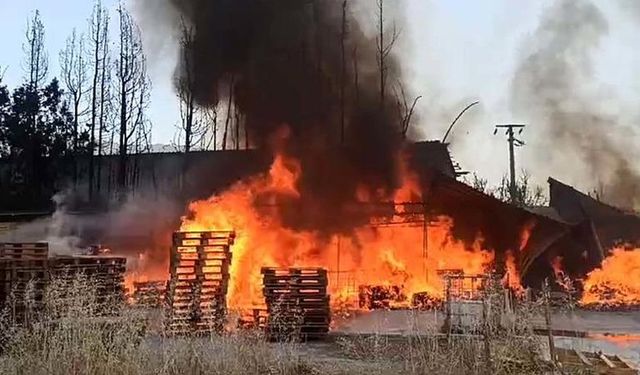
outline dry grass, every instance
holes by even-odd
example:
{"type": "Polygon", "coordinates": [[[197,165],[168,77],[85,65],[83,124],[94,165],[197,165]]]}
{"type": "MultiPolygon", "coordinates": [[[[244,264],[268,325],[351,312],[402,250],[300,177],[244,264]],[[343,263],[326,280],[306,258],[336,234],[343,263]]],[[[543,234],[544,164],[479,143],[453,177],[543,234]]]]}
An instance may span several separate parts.
{"type": "Polygon", "coordinates": [[[149,328],[153,323],[148,311],[131,308],[118,301],[99,301],[96,297],[96,286],[84,278],[71,282],[52,282],[45,296],[44,309],[38,309],[36,304],[27,304],[26,314],[31,322],[26,326],[18,325],[8,319],[3,319],[0,364],[0,374],[50,375],[85,374],[151,374],[155,375],[192,374],[289,374],[293,375],[320,374],[445,374],[534,374],[544,372],[537,359],[538,347],[525,331],[515,327],[508,333],[493,327],[486,340],[475,338],[440,338],[436,336],[416,336],[403,340],[394,340],[381,335],[342,340],[332,347],[328,344],[267,343],[260,334],[249,332],[209,337],[167,337],[149,328]],[[489,343],[490,361],[487,361],[485,342],[489,343]]]}
{"type": "Polygon", "coordinates": [[[541,360],[541,338],[534,334],[533,325],[534,317],[540,314],[542,306],[534,303],[519,303],[509,318],[496,312],[503,310],[505,294],[501,287],[494,286],[485,298],[486,317],[467,329],[476,335],[456,335],[451,332],[440,333],[436,332],[416,332],[401,339],[396,336],[388,336],[376,334],[350,339],[339,340],[339,344],[346,355],[352,358],[367,361],[374,361],[384,366],[393,363],[396,371],[386,373],[456,375],[461,374],[549,374],[549,364],[541,360]]]}

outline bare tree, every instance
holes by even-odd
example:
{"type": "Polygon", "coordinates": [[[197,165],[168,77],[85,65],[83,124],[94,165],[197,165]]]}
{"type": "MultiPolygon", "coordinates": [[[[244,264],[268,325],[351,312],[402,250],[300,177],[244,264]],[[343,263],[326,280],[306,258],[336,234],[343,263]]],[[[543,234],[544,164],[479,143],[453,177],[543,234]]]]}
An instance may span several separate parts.
{"type": "Polygon", "coordinates": [[[355,104],[357,107],[359,103],[360,91],[359,75],[358,52],[358,47],[357,45],[353,47],[352,54],[353,69],[354,79],[354,92],[355,104]]]}
{"type": "Polygon", "coordinates": [[[217,145],[218,141],[217,137],[218,129],[218,106],[212,106],[205,109],[204,115],[206,123],[208,124],[207,129],[208,139],[206,144],[205,149],[210,149],[217,150],[217,145]]]}
{"type": "Polygon", "coordinates": [[[250,140],[249,129],[247,125],[246,121],[244,122],[245,138],[245,150],[248,150],[250,147],[250,140]]]}
{"type": "Polygon", "coordinates": [[[345,139],[345,120],[346,80],[346,46],[345,46],[347,35],[347,12],[348,0],[344,0],[342,6],[342,18],[341,41],[341,65],[340,88],[340,104],[341,108],[340,127],[340,143],[344,145],[345,139]]]}
{"type": "Polygon", "coordinates": [[[238,150],[240,149],[240,134],[241,114],[237,106],[234,106],[235,129],[235,149],[238,150]]]}
{"type": "Polygon", "coordinates": [[[73,167],[73,176],[74,186],[77,186],[78,170],[77,157],[79,133],[79,125],[81,117],[86,114],[86,109],[81,107],[84,95],[87,90],[87,63],[85,59],[84,39],[84,35],[78,35],[75,28],[67,39],[65,48],[60,53],[61,76],[72,105],[73,115],[73,150],[74,154],[73,167]]]}
{"type": "Polygon", "coordinates": [[[230,122],[232,118],[232,113],[233,107],[232,107],[234,95],[234,77],[231,77],[229,84],[228,100],[226,112],[226,119],[224,127],[222,143],[222,150],[226,150],[228,133],[230,122]]]}
{"type": "MultiPolygon", "coordinates": [[[[207,131],[207,124],[205,120],[206,116],[201,113],[201,109],[197,105],[194,93],[197,84],[194,72],[194,61],[193,57],[194,49],[194,29],[183,20],[181,24],[181,47],[182,55],[180,71],[176,78],[177,93],[180,103],[181,124],[180,125],[177,143],[179,146],[180,142],[181,134],[184,133],[184,152],[188,153],[193,149],[195,145],[202,143],[207,131]]],[[[183,166],[186,170],[187,165],[183,166]]]]}
{"type": "Polygon", "coordinates": [[[26,41],[23,45],[23,50],[25,54],[25,59],[23,68],[25,72],[25,78],[31,87],[36,88],[41,87],[48,74],[48,55],[44,48],[45,29],[40,17],[40,13],[36,9],[33,19],[27,22],[26,41]]]}
{"type": "Polygon", "coordinates": [[[481,192],[486,194],[491,195],[491,192],[488,186],[488,181],[486,178],[480,177],[475,171],[472,175],[472,180],[468,180],[465,176],[465,180],[464,182],[468,185],[481,192]]]}
{"type": "Polygon", "coordinates": [[[193,61],[192,57],[193,51],[194,34],[193,29],[182,19],[181,30],[182,65],[181,70],[176,80],[178,94],[180,101],[180,112],[182,120],[181,124],[182,130],[185,134],[184,139],[184,150],[186,154],[191,150],[193,133],[193,128],[197,109],[194,96],[195,80],[195,76],[193,73],[193,61]]]}
{"type": "Polygon", "coordinates": [[[127,156],[132,145],[133,136],[139,131],[139,127],[144,125],[145,117],[144,113],[148,104],[150,87],[150,81],[147,75],[146,59],[143,49],[140,31],[129,12],[120,4],[118,8],[119,18],[119,38],[118,53],[115,63],[115,101],[119,114],[119,138],[118,147],[119,151],[118,174],[118,184],[120,193],[124,193],[127,183],[127,156]]]}
{"type": "Polygon", "coordinates": [[[98,116],[98,139],[97,146],[99,162],[97,168],[97,191],[101,192],[102,168],[102,156],[105,149],[104,140],[105,133],[107,130],[107,123],[113,113],[112,109],[113,105],[111,91],[111,63],[109,49],[109,16],[103,7],[103,15],[101,18],[101,38],[102,44],[99,52],[100,56],[100,67],[96,66],[99,73],[99,100],[100,106],[98,116]]]}
{"type": "MultiPolygon", "coordinates": [[[[516,184],[516,202],[519,206],[530,207],[542,206],[548,204],[548,199],[542,187],[538,185],[532,185],[529,173],[525,169],[520,173],[520,177],[516,184]]],[[[498,186],[490,188],[487,180],[474,174],[472,181],[467,181],[471,186],[480,191],[504,202],[509,203],[513,201],[511,193],[509,178],[507,176],[503,176],[498,186]]]]}
{"type": "MultiPolygon", "coordinates": [[[[103,95],[105,82],[104,79],[108,68],[107,61],[108,41],[108,26],[109,18],[107,10],[102,5],[101,0],[96,0],[89,23],[90,60],[92,68],[91,105],[90,136],[90,143],[92,150],[89,156],[88,187],[88,195],[90,200],[93,197],[95,161],[94,156],[94,151],[96,147],[96,128],[97,122],[103,123],[103,116],[100,110],[104,109],[104,103],[101,102],[99,107],[99,100],[103,95]]],[[[101,152],[101,129],[99,129],[98,139],[100,144],[97,146],[99,155],[101,152]]],[[[98,173],[98,180],[100,177],[100,173],[98,173]]]]}
{"type": "Polygon", "coordinates": [[[386,83],[388,67],[387,59],[393,47],[399,36],[399,33],[394,24],[391,36],[387,41],[385,37],[386,32],[385,28],[384,9],[384,0],[377,0],[378,22],[378,27],[376,40],[377,54],[378,58],[379,78],[380,102],[381,108],[384,108],[385,104],[386,90],[386,83]]]}
{"type": "Polygon", "coordinates": [[[530,175],[527,171],[523,170],[520,175],[519,181],[516,185],[517,196],[519,204],[526,207],[531,207],[540,206],[548,204],[548,200],[544,193],[544,191],[542,187],[538,185],[532,185],[530,175]]]}
{"type": "Polygon", "coordinates": [[[401,82],[399,82],[396,97],[400,128],[402,136],[405,138],[410,127],[415,108],[418,102],[423,96],[419,96],[415,97],[411,104],[409,104],[404,87],[401,82]]]}
{"type": "MultiPolygon", "coordinates": [[[[146,117],[143,110],[138,110],[135,121],[135,137],[133,141],[133,150],[136,155],[149,152],[151,151],[151,122],[146,117]]],[[[140,158],[136,157],[133,164],[133,168],[131,168],[130,184],[132,193],[135,193],[140,181],[140,158]]],[[[140,108],[145,108],[148,102],[148,98],[144,97],[148,94],[140,90],[139,104],[140,108]]]]}

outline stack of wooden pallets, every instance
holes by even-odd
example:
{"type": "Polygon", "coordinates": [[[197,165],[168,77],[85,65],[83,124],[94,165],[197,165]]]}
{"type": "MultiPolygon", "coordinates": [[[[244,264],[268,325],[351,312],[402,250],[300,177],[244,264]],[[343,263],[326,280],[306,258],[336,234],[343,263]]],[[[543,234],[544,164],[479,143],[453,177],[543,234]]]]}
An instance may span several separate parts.
{"type": "Polygon", "coordinates": [[[235,232],[214,232],[176,232],[173,236],[170,264],[171,278],[168,284],[166,298],[168,307],[167,332],[175,334],[199,334],[221,332],[226,315],[226,298],[231,260],[231,250],[235,237],[235,232]]]}
{"type": "Polygon", "coordinates": [[[138,306],[149,307],[161,307],[164,303],[167,281],[151,281],[149,282],[134,282],[133,302],[138,306]]]}
{"type": "Polygon", "coordinates": [[[124,291],[124,276],[126,269],[126,258],[106,256],[62,256],[51,258],[49,262],[49,270],[51,278],[62,284],[61,287],[70,287],[72,283],[80,278],[86,278],[87,282],[96,290],[96,302],[98,306],[103,306],[107,308],[124,300],[125,296],[124,291]]]}
{"type": "Polygon", "coordinates": [[[48,243],[0,243],[0,303],[8,307],[13,318],[19,321],[24,321],[27,305],[33,310],[41,309],[43,303],[45,286],[48,280],[47,264],[48,254],[48,243]]]}
{"type": "Polygon", "coordinates": [[[255,308],[248,311],[244,311],[242,315],[238,319],[237,326],[239,329],[252,330],[260,330],[264,331],[267,323],[268,315],[268,311],[265,309],[259,308],[255,308]]]}
{"type": "Polygon", "coordinates": [[[330,318],[330,298],[327,293],[328,279],[326,270],[319,268],[291,268],[287,269],[271,268],[262,268],[263,282],[263,292],[267,308],[268,316],[265,329],[268,337],[273,340],[305,339],[312,339],[323,338],[329,332],[330,318]]]}

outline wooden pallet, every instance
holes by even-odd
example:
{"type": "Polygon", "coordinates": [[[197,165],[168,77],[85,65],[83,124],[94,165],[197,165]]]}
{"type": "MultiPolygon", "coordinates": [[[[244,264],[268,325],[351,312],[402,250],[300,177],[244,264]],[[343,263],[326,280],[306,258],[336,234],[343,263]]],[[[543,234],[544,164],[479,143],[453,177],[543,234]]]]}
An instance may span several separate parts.
{"type": "Polygon", "coordinates": [[[246,311],[238,318],[237,323],[237,328],[246,330],[253,329],[264,330],[266,326],[269,314],[267,310],[262,308],[255,308],[250,311],[246,311]]]}
{"type": "Polygon", "coordinates": [[[180,231],[178,232],[174,232],[173,237],[175,243],[175,239],[206,239],[213,238],[228,241],[228,243],[232,245],[236,237],[235,231],[180,231]]]}
{"type": "Polygon", "coordinates": [[[291,305],[311,307],[320,306],[328,306],[330,301],[330,296],[326,295],[280,295],[278,296],[266,296],[265,300],[268,304],[291,305]]]}
{"type": "Polygon", "coordinates": [[[327,275],[327,270],[323,268],[317,267],[292,267],[288,268],[274,267],[262,267],[261,270],[262,274],[267,275],[272,275],[270,274],[279,275],[327,275]]]}
{"type": "Polygon", "coordinates": [[[0,243],[0,259],[14,259],[25,260],[29,259],[38,260],[46,260],[48,257],[48,243],[0,243]]]}
{"type": "Polygon", "coordinates": [[[289,294],[298,295],[314,295],[323,296],[327,294],[327,286],[302,286],[292,285],[287,287],[286,285],[279,285],[277,286],[265,286],[263,289],[263,293],[266,295],[270,294],[273,295],[289,294]]]}
{"type": "Polygon", "coordinates": [[[126,266],[126,258],[122,257],[98,256],[60,256],[52,258],[52,265],[57,267],[72,266],[126,266]]]}
{"type": "Polygon", "coordinates": [[[556,353],[559,365],[564,369],[571,371],[587,371],[591,373],[606,375],[637,375],[639,372],[617,355],[609,355],[602,353],[585,352],[569,349],[563,349],[557,348],[556,353]]]}
{"type": "Polygon", "coordinates": [[[166,327],[168,331],[175,333],[208,333],[221,330],[223,321],[226,314],[226,296],[230,275],[229,270],[232,257],[231,246],[235,239],[235,232],[177,232],[173,234],[170,261],[170,280],[167,287],[166,302],[169,308],[169,314],[166,327]]]}
{"type": "Polygon", "coordinates": [[[107,308],[109,302],[119,298],[124,299],[124,275],[126,259],[113,257],[65,257],[47,258],[42,256],[47,248],[46,244],[27,244],[13,245],[1,244],[0,248],[5,250],[9,247],[14,255],[20,252],[25,256],[0,259],[0,299],[3,303],[8,299],[13,299],[12,304],[18,307],[13,310],[15,318],[19,319],[20,305],[43,306],[45,291],[54,277],[59,282],[64,295],[64,288],[72,286],[72,282],[81,274],[86,275],[88,279],[95,283],[96,302],[100,304],[104,303],[107,308]],[[38,253],[38,257],[33,256],[33,248],[38,253]],[[24,297],[28,295],[30,301],[24,301],[24,297]]]}
{"type": "Polygon", "coordinates": [[[0,305],[2,305],[10,299],[13,305],[24,303],[25,292],[29,290],[29,298],[40,304],[43,298],[45,286],[49,279],[47,255],[48,249],[48,245],[43,243],[31,244],[6,244],[0,244],[0,251],[2,251],[5,257],[0,258],[0,305]]]}
{"type": "Polygon", "coordinates": [[[126,258],[121,257],[99,256],[62,256],[51,258],[49,262],[49,271],[51,279],[61,284],[62,289],[67,286],[71,287],[78,277],[84,277],[92,283],[96,293],[96,303],[107,308],[110,302],[116,300],[125,300],[124,274],[126,270],[126,258]]]}
{"type": "Polygon", "coordinates": [[[261,270],[263,277],[263,293],[267,307],[267,317],[264,325],[264,329],[268,338],[275,341],[292,339],[296,337],[303,340],[323,337],[328,333],[331,320],[330,305],[330,298],[327,293],[328,289],[327,271],[320,268],[289,268],[285,269],[265,267],[261,270]]]}

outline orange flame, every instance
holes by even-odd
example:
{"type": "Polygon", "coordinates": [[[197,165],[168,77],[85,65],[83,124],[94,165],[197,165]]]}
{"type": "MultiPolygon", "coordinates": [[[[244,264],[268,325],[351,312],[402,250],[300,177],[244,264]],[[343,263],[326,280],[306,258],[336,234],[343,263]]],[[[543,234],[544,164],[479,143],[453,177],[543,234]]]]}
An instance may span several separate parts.
{"type": "Polygon", "coordinates": [[[573,285],[572,281],[565,273],[562,266],[563,258],[558,256],[556,256],[551,262],[551,266],[553,270],[556,282],[563,290],[568,291],[573,291],[573,285]]]}
{"type": "Polygon", "coordinates": [[[603,261],[601,267],[590,272],[584,282],[584,289],[581,304],[585,305],[618,306],[624,305],[629,306],[640,306],[640,249],[628,250],[621,248],[617,248],[612,251],[610,255],[603,261]]]}
{"type": "MultiPolygon", "coordinates": [[[[232,251],[233,255],[227,301],[230,308],[242,310],[263,305],[260,268],[264,266],[293,267],[324,267],[330,272],[330,291],[333,301],[345,302],[357,298],[359,285],[399,285],[408,296],[417,292],[425,292],[442,298],[444,285],[437,271],[441,269],[459,269],[472,274],[481,274],[494,259],[493,251],[483,248],[480,235],[470,247],[452,237],[453,219],[439,216],[426,225],[422,222],[407,222],[402,205],[397,211],[392,224],[386,225],[373,218],[368,225],[358,227],[348,235],[336,235],[326,238],[312,231],[299,231],[285,227],[269,205],[277,205],[279,199],[297,199],[300,195],[296,184],[302,173],[298,161],[278,153],[269,172],[237,183],[224,192],[206,200],[193,202],[189,205],[190,216],[184,217],[180,231],[235,230],[237,235],[232,251]]],[[[417,177],[406,166],[404,159],[399,159],[402,186],[391,196],[396,203],[421,200],[417,177]]],[[[381,192],[370,192],[362,187],[353,199],[367,200],[371,196],[380,197],[381,192]]]]}
{"type": "Polygon", "coordinates": [[[503,285],[511,290],[519,296],[524,295],[525,290],[521,283],[521,278],[518,269],[517,269],[515,257],[511,251],[508,251],[506,255],[506,272],[503,279],[503,285]]]}
{"type": "MultiPolygon", "coordinates": [[[[502,284],[513,291],[517,296],[524,296],[525,292],[525,289],[522,284],[521,277],[513,251],[507,251],[505,263],[506,271],[502,281],[502,284]]],[[[524,252],[528,244],[532,232],[535,226],[535,221],[530,221],[525,224],[520,233],[520,238],[518,252],[520,253],[524,252]]]]}

